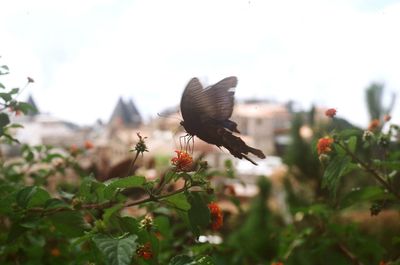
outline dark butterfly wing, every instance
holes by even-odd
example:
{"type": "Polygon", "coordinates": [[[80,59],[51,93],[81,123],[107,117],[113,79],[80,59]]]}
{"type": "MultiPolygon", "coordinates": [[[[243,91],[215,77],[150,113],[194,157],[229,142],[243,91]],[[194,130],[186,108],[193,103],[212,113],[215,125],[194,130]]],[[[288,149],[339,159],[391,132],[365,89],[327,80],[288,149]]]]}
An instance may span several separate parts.
{"type": "Polygon", "coordinates": [[[190,80],[183,93],[181,101],[181,111],[184,120],[193,119],[200,122],[206,122],[211,120],[222,121],[227,120],[232,114],[234,102],[234,91],[230,90],[237,86],[237,78],[232,76],[233,77],[228,77],[213,85],[204,89],[197,78],[194,78],[190,80]]]}
{"type": "Polygon", "coordinates": [[[209,107],[207,115],[215,120],[222,121],[230,118],[232,114],[233,110],[234,102],[234,97],[235,91],[231,89],[236,88],[237,82],[237,78],[233,76],[226,78],[215,84],[211,86],[206,88],[204,92],[206,98],[208,98],[212,103],[212,111],[209,107]]]}
{"type": "Polygon", "coordinates": [[[197,78],[192,78],[189,82],[184,91],[182,95],[180,106],[182,115],[185,121],[189,121],[194,119],[197,120],[200,118],[202,110],[202,105],[198,103],[199,99],[203,98],[204,89],[201,84],[197,78]]]}

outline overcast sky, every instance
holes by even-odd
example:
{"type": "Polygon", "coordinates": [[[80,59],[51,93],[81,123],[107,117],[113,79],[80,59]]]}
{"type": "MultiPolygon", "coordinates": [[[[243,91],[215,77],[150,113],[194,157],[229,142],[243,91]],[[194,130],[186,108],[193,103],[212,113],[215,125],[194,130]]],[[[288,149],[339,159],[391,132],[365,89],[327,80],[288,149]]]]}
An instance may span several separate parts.
{"type": "MultiPolygon", "coordinates": [[[[226,76],[237,75],[239,82],[236,92],[236,99],[256,97],[281,101],[296,100],[306,109],[313,103],[322,106],[337,108],[339,115],[359,125],[366,125],[368,121],[364,95],[365,88],[373,81],[385,82],[386,92],[400,91],[400,1],[301,0],[286,1],[248,0],[203,0],[199,1],[179,0],[122,0],[12,1],[0,0],[0,64],[8,64],[12,75],[0,81],[10,86],[23,86],[28,75],[36,81],[21,95],[21,99],[32,93],[40,110],[79,124],[93,124],[98,117],[107,122],[119,97],[132,98],[143,115],[147,117],[179,103],[182,91],[191,77],[198,76],[213,84],[226,76]]],[[[395,121],[400,121],[400,108],[396,107],[393,116],[395,121]]]]}

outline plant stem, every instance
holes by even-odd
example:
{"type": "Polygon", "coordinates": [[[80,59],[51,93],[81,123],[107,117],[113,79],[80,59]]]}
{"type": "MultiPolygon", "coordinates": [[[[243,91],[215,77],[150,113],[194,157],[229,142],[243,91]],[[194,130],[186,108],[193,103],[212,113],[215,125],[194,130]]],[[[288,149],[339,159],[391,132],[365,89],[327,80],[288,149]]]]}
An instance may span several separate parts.
{"type": "MultiPolygon", "coordinates": [[[[134,206],[153,201],[154,202],[156,202],[160,200],[180,193],[185,191],[190,188],[195,186],[197,185],[192,185],[186,186],[185,184],[185,186],[179,189],[169,193],[162,195],[157,196],[151,195],[148,197],[134,202],[126,203],[123,208],[134,206]]],[[[102,209],[110,207],[117,203],[118,202],[112,201],[108,201],[106,202],[100,203],[84,204],[75,210],[79,210],[81,209],[85,210],[96,209],[102,209]]],[[[38,207],[34,208],[32,208],[28,209],[28,212],[37,212],[41,213],[45,215],[53,214],[53,213],[65,211],[72,210],[71,208],[67,207],[63,207],[50,209],[46,209],[38,207]]]]}
{"type": "Polygon", "coordinates": [[[336,144],[345,150],[346,153],[355,161],[359,164],[369,173],[381,184],[389,191],[394,195],[400,200],[400,195],[397,193],[395,191],[383,177],[375,170],[366,163],[360,159],[345,146],[340,143],[341,142],[336,142],[336,144]]]}

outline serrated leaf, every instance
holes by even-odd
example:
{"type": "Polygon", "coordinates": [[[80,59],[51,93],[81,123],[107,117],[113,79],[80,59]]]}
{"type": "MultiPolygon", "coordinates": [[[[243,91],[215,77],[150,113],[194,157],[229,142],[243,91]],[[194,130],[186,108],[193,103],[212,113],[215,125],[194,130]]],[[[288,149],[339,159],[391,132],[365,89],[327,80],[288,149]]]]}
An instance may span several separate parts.
{"type": "Polygon", "coordinates": [[[175,207],[179,209],[179,210],[188,211],[191,207],[190,203],[187,201],[187,197],[183,193],[179,193],[177,194],[176,194],[166,198],[165,201],[169,202],[170,203],[175,207]]]}
{"type": "Polygon", "coordinates": [[[114,197],[115,192],[118,188],[123,189],[137,187],[141,187],[145,182],[145,177],[141,176],[131,176],[126,178],[118,179],[113,179],[112,181],[108,183],[104,190],[104,196],[106,199],[110,199],[114,197]]]}
{"type": "Polygon", "coordinates": [[[132,234],[137,234],[139,231],[139,222],[134,218],[129,216],[125,216],[120,218],[120,225],[121,229],[125,232],[128,232],[132,234]]]}
{"type": "Polygon", "coordinates": [[[68,208],[71,206],[69,205],[63,201],[59,199],[55,198],[50,198],[52,199],[49,199],[45,202],[44,207],[47,209],[62,208],[68,208]]]}
{"type": "Polygon", "coordinates": [[[384,167],[385,169],[394,170],[400,170],[400,162],[399,160],[395,161],[389,161],[373,160],[373,165],[376,167],[384,167]]]}
{"type": "Polygon", "coordinates": [[[169,219],[167,217],[163,216],[157,216],[154,220],[155,228],[156,226],[158,230],[164,238],[171,238],[172,236],[172,231],[169,219]]]}
{"type": "Polygon", "coordinates": [[[347,156],[341,157],[343,156],[335,156],[329,163],[326,169],[322,178],[322,187],[324,188],[328,188],[328,189],[333,197],[336,197],[336,192],[342,176],[348,172],[348,168],[351,164],[351,160],[347,156]]]}
{"type": "Polygon", "coordinates": [[[348,149],[353,153],[355,152],[357,143],[357,137],[355,136],[351,136],[348,140],[348,149]]]}
{"type": "Polygon", "coordinates": [[[104,194],[105,184],[99,182],[91,177],[87,177],[82,180],[80,187],[79,194],[79,195],[83,200],[85,202],[103,202],[104,200],[104,194]]]}
{"type": "Polygon", "coordinates": [[[178,255],[180,256],[176,256],[171,259],[168,265],[186,265],[190,264],[193,260],[192,258],[186,255],[178,255]]]}
{"type": "Polygon", "coordinates": [[[345,208],[350,206],[356,203],[364,202],[368,201],[383,200],[387,199],[392,200],[396,199],[394,195],[390,193],[389,193],[382,188],[377,186],[371,186],[373,187],[368,187],[357,189],[348,193],[343,199],[341,202],[341,208],[345,208]]]}
{"type": "Polygon", "coordinates": [[[118,212],[123,208],[123,204],[117,204],[112,207],[108,208],[105,211],[104,209],[103,220],[106,225],[110,224],[109,223],[109,221],[112,216],[118,212]]]}
{"type": "Polygon", "coordinates": [[[339,135],[341,139],[346,139],[353,136],[360,136],[362,135],[362,131],[358,129],[347,129],[340,131],[339,135]]]}
{"type": "Polygon", "coordinates": [[[20,207],[25,208],[28,206],[29,202],[33,196],[36,192],[38,188],[37,186],[30,186],[24,188],[17,193],[17,195],[16,199],[17,203],[20,207]]]}
{"type": "Polygon", "coordinates": [[[31,198],[30,198],[27,208],[30,208],[40,206],[44,206],[47,200],[48,200],[51,198],[48,192],[45,190],[41,188],[38,188],[31,198]]]}
{"type": "Polygon", "coordinates": [[[137,235],[130,235],[126,237],[122,238],[114,238],[107,235],[97,234],[92,239],[98,248],[105,257],[108,264],[113,265],[127,265],[131,264],[131,260],[137,246],[136,239],[137,241],[137,235]]]}
{"type": "Polygon", "coordinates": [[[192,192],[188,198],[188,200],[191,206],[190,210],[188,212],[189,220],[191,225],[192,231],[196,236],[199,236],[200,230],[202,228],[206,228],[210,223],[210,213],[209,209],[207,205],[204,201],[200,194],[196,192],[192,192]]]}
{"type": "Polygon", "coordinates": [[[75,211],[70,210],[72,211],[67,211],[59,212],[52,215],[49,218],[52,222],[57,231],[62,233],[67,237],[68,237],[72,238],[82,236],[84,232],[85,227],[85,223],[83,219],[82,213],[75,211]]]}
{"type": "Polygon", "coordinates": [[[215,265],[215,263],[212,259],[211,257],[207,256],[203,256],[201,257],[197,257],[195,261],[190,264],[192,265],[215,265]]]}
{"type": "Polygon", "coordinates": [[[215,265],[215,263],[210,256],[201,256],[194,259],[186,255],[180,255],[173,258],[172,258],[168,265],[215,265]]]}

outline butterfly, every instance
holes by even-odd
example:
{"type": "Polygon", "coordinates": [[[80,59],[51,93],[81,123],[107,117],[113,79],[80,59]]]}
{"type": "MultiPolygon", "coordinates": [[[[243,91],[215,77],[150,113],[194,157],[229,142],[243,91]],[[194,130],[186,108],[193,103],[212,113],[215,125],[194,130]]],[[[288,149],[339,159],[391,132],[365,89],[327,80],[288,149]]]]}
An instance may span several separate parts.
{"type": "Polygon", "coordinates": [[[180,124],[183,126],[189,135],[198,137],[207,143],[215,145],[219,147],[223,146],[235,157],[242,159],[243,158],[256,165],[258,164],[253,161],[247,155],[251,153],[260,158],[265,158],[264,154],[261,150],[248,146],[240,137],[233,135],[234,132],[239,133],[236,123],[230,119],[233,111],[234,103],[234,89],[237,84],[237,78],[233,76],[224,79],[213,85],[203,88],[198,78],[192,78],[187,85],[182,95],[180,106],[183,119],[180,124]]]}

